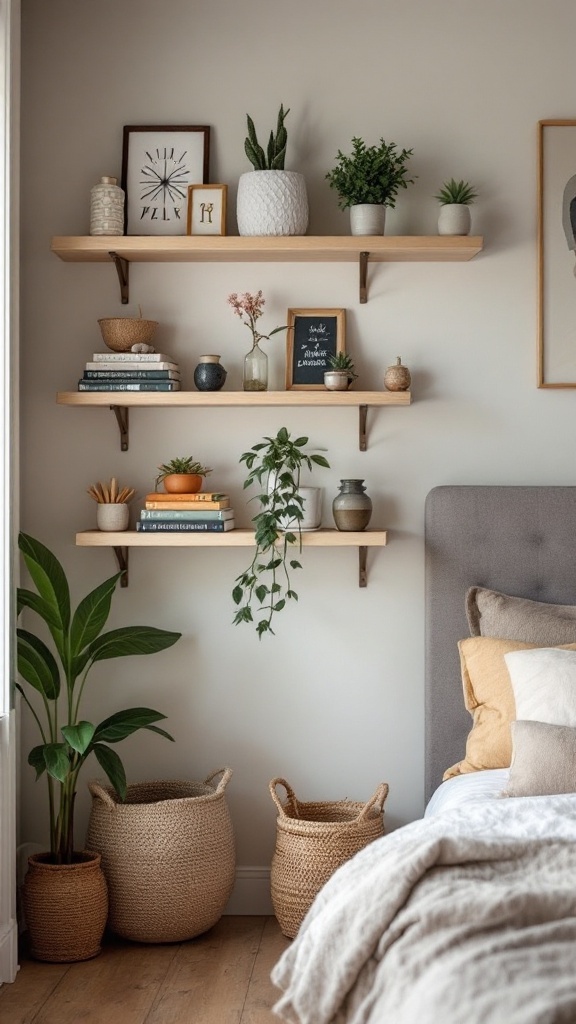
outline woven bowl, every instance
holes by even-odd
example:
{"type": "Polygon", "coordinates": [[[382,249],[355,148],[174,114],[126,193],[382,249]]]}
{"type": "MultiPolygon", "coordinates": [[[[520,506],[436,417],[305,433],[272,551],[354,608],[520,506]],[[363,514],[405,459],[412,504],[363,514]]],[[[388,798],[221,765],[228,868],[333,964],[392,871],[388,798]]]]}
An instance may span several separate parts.
{"type": "Polygon", "coordinates": [[[104,342],[109,349],[119,352],[129,351],[134,344],[150,344],[158,325],[157,321],[148,320],[140,318],[120,317],[99,319],[98,321],[104,342]]]}

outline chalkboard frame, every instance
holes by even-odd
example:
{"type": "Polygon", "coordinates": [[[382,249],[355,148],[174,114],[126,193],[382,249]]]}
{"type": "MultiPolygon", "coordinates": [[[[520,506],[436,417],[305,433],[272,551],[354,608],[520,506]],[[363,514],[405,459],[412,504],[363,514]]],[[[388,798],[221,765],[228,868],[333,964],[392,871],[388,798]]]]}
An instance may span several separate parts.
{"type": "Polygon", "coordinates": [[[295,363],[298,353],[295,342],[298,326],[302,327],[301,321],[309,321],[311,326],[316,321],[331,320],[335,329],[335,344],[330,346],[330,354],[345,352],[345,309],[331,308],[289,308],[287,312],[287,323],[286,382],[286,390],[324,390],[323,376],[324,370],[330,369],[329,358],[325,358],[325,366],[317,371],[322,379],[318,382],[310,383],[305,382],[295,363]]]}

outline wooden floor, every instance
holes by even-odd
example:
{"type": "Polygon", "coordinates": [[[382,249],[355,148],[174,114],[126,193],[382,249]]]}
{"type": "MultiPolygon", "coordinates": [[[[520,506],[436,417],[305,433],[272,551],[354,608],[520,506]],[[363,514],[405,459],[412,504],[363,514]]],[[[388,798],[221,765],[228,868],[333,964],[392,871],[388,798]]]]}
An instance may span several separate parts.
{"type": "Polygon", "coordinates": [[[0,987],[0,1021],[4,1024],[279,1024],[279,1018],[270,1011],[280,992],[270,982],[270,971],[289,942],[282,934],[274,917],[238,917],[226,916],[206,934],[190,941],[172,945],[143,945],[127,942],[112,936],[106,937],[102,953],[94,959],[83,963],[55,965],[35,961],[22,954],[20,970],[14,983],[0,987]]]}

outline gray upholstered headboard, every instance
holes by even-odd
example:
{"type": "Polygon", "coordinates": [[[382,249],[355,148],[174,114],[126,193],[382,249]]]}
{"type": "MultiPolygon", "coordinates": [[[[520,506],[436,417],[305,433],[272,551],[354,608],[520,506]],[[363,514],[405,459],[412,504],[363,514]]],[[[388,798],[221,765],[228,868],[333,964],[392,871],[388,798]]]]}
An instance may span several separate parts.
{"type": "Polygon", "coordinates": [[[445,769],[463,756],[471,719],[463,703],[457,642],[469,635],[465,612],[465,592],[472,585],[486,586],[513,595],[555,603],[576,604],[576,486],[439,486],[427,495],[425,518],[426,552],[426,800],[440,783],[445,769]]]}

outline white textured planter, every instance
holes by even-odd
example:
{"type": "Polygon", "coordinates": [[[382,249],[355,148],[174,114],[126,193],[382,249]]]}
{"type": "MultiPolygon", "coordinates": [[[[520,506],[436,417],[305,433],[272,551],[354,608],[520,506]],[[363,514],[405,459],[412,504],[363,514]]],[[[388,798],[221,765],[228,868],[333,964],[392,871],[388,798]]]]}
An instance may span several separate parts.
{"type": "Polygon", "coordinates": [[[129,506],[125,503],[97,503],[97,526],[100,531],[123,531],[128,528],[129,518],[129,506]]]}
{"type": "Polygon", "coordinates": [[[441,206],[438,221],[438,233],[441,235],[469,235],[471,228],[471,213],[468,205],[460,204],[446,204],[441,206]]]}
{"type": "MultiPolygon", "coordinates": [[[[298,489],[299,493],[303,500],[303,504],[302,508],[303,518],[300,525],[300,530],[304,532],[318,530],[321,524],[322,510],[323,487],[309,487],[303,486],[298,489]]],[[[298,529],[298,524],[297,520],[290,520],[279,529],[297,531],[298,529]]]]}
{"type": "Polygon", "coordinates": [[[351,234],[356,236],[363,235],[383,235],[385,228],[385,220],[386,208],[384,205],[372,204],[359,204],[350,207],[350,226],[351,234]]]}
{"type": "Polygon", "coordinates": [[[305,235],[308,224],[308,201],[304,176],[297,172],[277,170],[263,170],[244,173],[240,176],[237,195],[237,219],[239,234],[243,236],[274,236],[305,235]]]}

